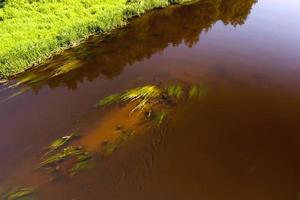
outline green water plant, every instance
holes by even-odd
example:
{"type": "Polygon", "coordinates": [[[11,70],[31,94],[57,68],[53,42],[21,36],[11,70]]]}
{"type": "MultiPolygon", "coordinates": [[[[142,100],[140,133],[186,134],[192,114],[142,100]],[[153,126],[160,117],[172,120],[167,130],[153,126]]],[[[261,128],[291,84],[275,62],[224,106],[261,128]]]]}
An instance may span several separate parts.
{"type": "Polygon", "coordinates": [[[113,94],[111,95],[106,97],[100,100],[97,105],[100,106],[107,106],[112,104],[115,103],[120,100],[120,94],[113,94]]]}
{"type": "Polygon", "coordinates": [[[192,85],[189,90],[189,97],[190,99],[195,98],[197,98],[203,96],[206,92],[207,90],[205,86],[201,85],[192,85]]]}
{"type": "Polygon", "coordinates": [[[147,86],[138,87],[127,91],[121,94],[114,94],[104,98],[99,101],[98,105],[103,106],[111,105],[112,103],[121,102],[135,102],[136,106],[132,109],[132,112],[137,110],[141,110],[145,109],[150,102],[156,99],[162,94],[162,90],[156,86],[152,85],[145,85],[147,86]]]}
{"type": "Polygon", "coordinates": [[[77,133],[72,133],[72,134],[64,136],[58,139],[57,139],[50,144],[47,149],[49,150],[47,152],[46,155],[58,149],[63,146],[71,140],[76,137],[80,135],[77,133]]]}
{"type": "Polygon", "coordinates": [[[134,131],[129,129],[125,129],[121,131],[119,136],[116,140],[109,142],[105,143],[102,147],[102,152],[104,156],[107,156],[113,154],[118,148],[129,140],[134,135],[134,131]]]}
{"type": "Polygon", "coordinates": [[[177,99],[181,97],[183,93],[183,87],[180,85],[170,85],[166,87],[166,91],[168,95],[168,96],[177,98],[177,99]]]}
{"type": "Polygon", "coordinates": [[[73,156],[77,156],[83,154],[84,152],[80,146],[71,146],[64,148],[62,151],[48,157],[42,160],[41,164],[40,162],[40,167],[42,167],[53,164],[60,162],[68,158],[73,156]]]}
{"type": "Polygon", "coordinates": [[[137,103],[137,104],[133,110],[130,112],[133,112],[137,110],[144,110],[150,102],[156,99],[162,94],[162,90],[157,87],[157,86],[152,85],[148,85],[146,86],[140,87],[130,90],[126,92],[121,96],[121,100],[124,101],[130,101],[128,102],[136,101],[137,103]]]}
{"type": "MultiPolygon", "coordinates": [[[[100,100],[98,104],[100,106],[105,106],[110,105],[114,103],[121,102],[129,102],[137,104],[134,107],[131,112],[138,110],[142,111],[145,110],[153,110],[150,108],[160,103],[164,102],[165,105],[170,104],[168,105],[174,104],[174,101],[178,101],[184,94],[190,98],[196,97],[200,97],[203,93],[204,89],[202,87],[195,85],[190,86],[188,92],[184,90],[183,86],[176,84],[172,84],[162,89],[157,86],[153,85],[148,85],[131,89],[123,93],[119,94],[114,94],[106,97],[100,100]]],[[[159,124],[165,118],[167,113],[161,112],[156,114],[159,124]]],[[[148,112],[149,115],[153,112],[148,112]]]]}
{"type": "Polygon", "coordinates": [[[107,143],[103,149],[104,156],[105,155],[111,155],[114,151],[115,153],[115,150],[119,147],[119,143],[117,142],[112,142],[110,143],[111,142],[107,143]]]}
{"type": "Polygon", "coordinates": [[[78,68],[81,67],[81,63],[77,60],[72,60],[71,62],[67,63],[64,65],[59,66],[54,72],[50,78],[55,77],[60,75],[65,74],[78,68]]]}
{"type": "Polygon", "coordinates": [[[162,111],[157,113],[156,113],[153,120],[154,120],[154,121],[157,125],[161,125],[163,123],[167,116],[168,112],[166,111],[162,111]]]}
{"type": "Polygon", "coordinates": [[[69,175],[72,177],[76,175],[81,171],[89,168],[92,166],[90,160],[83,160],[85,161],[77,162],[76,162],[74,166],[69,170],[69,175]]]}
{"type": "MultiPolygon", "coordinates": [[[[146,123],[152,120],[155,124],[160,125],[164,122],[167,116],[171,110],[171,106],[178,105],[173,103],[167,103],[170,101],[181,101],[188,98],[198,97],[202,95],[201,87],[194,85],[190,86],[189,89],[183,89],[189,87],[184,87],[180,85],[170,85],[163,88],[153,85],[147,85],[128,90],[119,94],[114,94],[101,99],[98,103],[99,106],[107,106],[118,102],[135,104],[134,109],[130,112],[137,110],[145,110],[146,123]]],[[[52,167],[55,171],[59,171],[60,163],[70,158],[72,165],[68,170],[70,176],[72,177],[82,170],[86,169],[90,167],[93,156],[92,154],[84,150],[83,147],[77,146],[68,146],[65,148],[54,154],[52,152],[57,151],[63,146],[67,144],[71,139],[78,135],[76,134],[71,134],[53,141],[49,146],[46,158],[41,161],[40,166],[45,168],[52,167]]],[[[119,135],[115,140],[102,142],[100,155],[108,156],[114,153],[118,148],[129,140],[134,135],[134,131],[130,129],[126,129],[120,126],[115,129],[119,135]]]]}
{"type": "Polygon", "coordinates": [[[126,92],[121,96],[121,100],[124,101],[128,101],[141,100],[147,100],[147,101],[158,97],[161,93],[161,91],[157,86],[151,85],[147,85],[145,86],[140,87],[133,89],[132,89],[126,92]]]}
{"type": "Polygon", "coordinates": [[[82,154],[77,156],[76,158],[76,162],[73,166],[69,171],[69,174],[71,177],[76,175],[79,172],[83,170],[91,167],[92,166],[91,163],[92,155],[90,153],[86,152],[82,154]]]}
{"type": "Polygon", "coordinates": [[[92,158],[92,154],[89,152],[85,151],[83,147],[81,146],[74,146],[70,145],[62,149],[61,148],[69,143],[74,138],[79,136],[80,135],[76,133],[72,133],[72,134],[64,136],[54,141],[49,145],[47,149],[48,149],[47,153],[42,157],[39,167],[45,169],[52,175],[51,180],[53,180],[58,177],[61,165],[62,164],[63,164],[65,160],[69,160],[70,158],[70,163],[72,163],[72,165],[68,167],[69,174],[70,176],[74,176],[76,174],[80,171],[86,168],[90,162],[92,158]]]}
{"type": "Polygon", "coordinates": [[[204,90],[204,88],[200,86],[194,85],[192,85],[189,90],[189,96],[190,100],[192,98],[199,97],[203,94],[204,90]]]}
{"type": "Polygon", "coordinates": [[[10,192],[5,193],[2,197],[3,200],[20,200],[35,194],[36,192],[36,190],[32,188],[24,187],[26,188],[21,188],[9,191],[10,192]]]}
{"type": "Polygon", "coordinates": [[[189,93],[189,98],[194,98],[192,97],[198,96],[199,91],[198,93],[198,87],[195,85],[194,85],[190,88],[189,93]]]}

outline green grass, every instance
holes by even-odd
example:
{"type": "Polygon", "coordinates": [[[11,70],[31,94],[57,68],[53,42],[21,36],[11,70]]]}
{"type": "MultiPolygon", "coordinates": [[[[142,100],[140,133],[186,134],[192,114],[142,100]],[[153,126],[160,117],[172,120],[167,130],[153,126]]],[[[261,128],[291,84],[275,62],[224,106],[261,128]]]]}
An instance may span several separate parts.
{"type": "Polygon", "coordinates": [[[125,25],[126,20],[134,16],[138,16],[149,10],[156,8],[165,7],[171,4],[187,2],[192,0],[6,0],[4,6],[0,10],[0,78],[6,78],[24,71],[33,65],[42,61],[50,56],[78,43],[89,35],[97,33],[106,33],[118,27],[125,25]]]}

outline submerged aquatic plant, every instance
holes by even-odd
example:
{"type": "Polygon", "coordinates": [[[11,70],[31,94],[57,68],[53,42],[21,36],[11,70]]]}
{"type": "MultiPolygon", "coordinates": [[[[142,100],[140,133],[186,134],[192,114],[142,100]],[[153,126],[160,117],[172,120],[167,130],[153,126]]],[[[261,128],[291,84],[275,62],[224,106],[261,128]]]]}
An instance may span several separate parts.
{"type": "Polygon", "coordinates": [[[28,85],[32,85],[38,82],[45,80],[45,77],[40,74],[30,73],[23,76],[19,77],[16,83],[10,86],[10,88],[13,88],[18,87],[18,86],[27,84],[28,85]]]}
{"type": "MultiPolygon", "coordinates": [[[[65,148],[54,154],[52,152],[57,150],[59,149],[66,144],[73,138],[79,136],[79,134],[74,133],[69,135],[68,135],[58,139],[53,142],[49,145],[48,150],[49,150],[42,159],[42,160],[39,167],[42,167],[52,174],[57,175],[57,173],[60,169],[60,168],[59,164],[63,162],[65,160],[70,158],[71,159],[75,160],[75,161],[71,167],[70,166],[69,172],[69,176],[73,176],[86,167],[88,163],[88,161],[92,159],[92,155],[88,152],[84,150],[81,146],[68,146],[65,148]]],[[[54,177],[54,179],[56,178],[58,177],[54,177]]]]}
{"type": "Polygon", "coordinates": [[[182,86],[178,85],[171,85],[166,88],[166,93],[167,91],[168,96],[172,97],[179,98],[181,97],[183,93],[183,89],[182,86]]]}
{"type": "Polygon", "coordinates": [[[55,77],[62,74],[65,74],[78,68],[81,67],[81,64],[79,60],[72,60],[72,61],[63,65],[59,67],[55,70],[53,75],[49,78],[54,77],[55,77]]]}
{"type": "Polygon", "coordinates": [[[116,151],[119,147],[130,139],[134,134],[135,133],[131,130],[127,129],[123,130],[122,130],[119,137],[114,141],[110,142],[108,142],[103,146],[103,150],[102,151],[105,156],[110,155],[116,151]]]}
{"type": "Polygon", "coordinates": [[[15,200],[24,199],[22,198],[27,197],[36,193],[35,189],[31,188],[19,188],[21,189],[13,190],[8,192],[2,196],[3,200],[15,200]]]}
{"type": "Polygon", "coordinates": [[[190,88],[189,93],[189,98],[201,97],[201,96],[205,94],[206,90],[207,89],[203,86],[192,85],[190,88]]]}
{"type": "Polygon", "coordinates": [[[128,91],[121,96],[121,100],[124,101],[137,101],[137,105],[136,106],[132,111],[133,112],[137,110],[141,110],[145,109],[147,105],[150,101],[155,99],[160,96],[162,92],[158,87],[151,85],[146,85],[148,86],[139,87],[128,91]]]}
{"type": "Polygon", "coordinates": [[[48,148],[47,147],[48,151],[46,154],[46,155],[58,149],[64,145],[68,142],[75,137],[79,136],[80,135],[76,133],[72,133],[72,134],[64,136],[52,142],[48,148]]]}
{"type": "Polygon", "coordinates": [[[65,159],[73,156],[77,156],[82,154],[84,153],[81,147],[75,146],[70,146],[65,148],[60,152],[49,157],[43,160],[40,164],[41,167],[52,164],[54,164],[61,161],[65,160],[65,159]]]}
{"type": "Polygon", "coordinates": [[[92,155],[87,152],[84,152],[86,153],[77,156],[77,160],[74,166],[69,170],[69,174],[71,177],[74,176],[80,171],[88,168],[91,167],[91,163],[92,155]]]}
{"type": "Polygon", "coordinates": [[[154,121],[157,125],[161,125],[167,116],[168,113],[166,111],[162,111],[158,113],[157,113],[154,118],[154,121]]]}
{"type": "Polygon", "coordinates": [[[114,151],[115,153],[115,151],[119,145],[118,143],[107,143],[104,148],[103,151],[104,155],[111,155],[114,151]]]}
{"type": "Polygon", "coordinates": [[[194,85],[190,88],[189,93],[189,98],[192,98],[198,95],[198,87],[195,85],[194,85]]]}
{"type": "Polygon", "coordinates": [[[130,90],[126,92],[121,96],[121,100],[124,101],[128,101],[141,100],[148,100],[156,98],[161,95],[161,90],[157,87],[153,85],[148,85],[146,86],[140,87],[130,90]]]}
{"type": "Polygon", "coordinates": [[[115,94],[108,96],[100,100],[98,104],[96,105],[103,106],[107,106],[117,102],[120,100],[120,96],[122,95],[119,94],[115,94]]]}
{"type": "Polygon", "coordinates": [[[90,167],[91,167],[91,165],[90,160],[83,160],[85,161],[77,162],[69,171],[69,175],[72,177],[79,173],[81,171],[90,167]]]}
{"type": "MultiPolygon", "coordinates": [[[[144,110],[160,102],[167,104],[172,104],[169,102],[174,102],[172,98],[180,99],[185,92],[182,86],[174,84],[168,86],[163,89],[157,87],[153,85],[148,85],[140,87],[135,88],[127,91],[122,94],[114,94],[106,97],[99,101],[98,105],[102,106],[106,106],[118,102],[135,102],[136,106],[132,109],[131,113],[137,110],[144,110]]],[[[203,93],[203,89],[198,86],[194,85],[190,87],[188,94],[189,98],[192,98],[197,96],[200,97],[203,93]]],[[[165,118],[165,115],[160,116],[165,118]]]]}
{"type": "Polygon", "coordinates": [[[146,86],[140,87],[133,89],[127,91],[120,95],[121,94],[114,94],[106,97],[99,101],[98,105],[103,106],[105,106],[110,105],[119,101],[124,102],[137,102],[137,103],[136,107],[131,111],[142,110],[146,107],[149,102],[157,98],[162,94],[162,90],[157,87],[153,85],[148,85],[146,86]]]}

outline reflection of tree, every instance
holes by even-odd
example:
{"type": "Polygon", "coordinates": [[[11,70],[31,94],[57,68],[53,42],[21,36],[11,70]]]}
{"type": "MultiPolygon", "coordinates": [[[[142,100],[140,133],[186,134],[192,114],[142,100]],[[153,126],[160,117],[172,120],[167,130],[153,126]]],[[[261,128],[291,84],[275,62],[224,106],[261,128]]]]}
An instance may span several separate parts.
{"type": "Polygon", "coordinates": [[[56,87],[62,85],[66,85],[71,89],[76,89],[77,83],[83,81],[85,78],[91,81],[96,78],[101,74],[110,79],[120,74],[125,66],[141,60],[150,58],[155,53],[163,50],[170,44],[175,46],[183,42],[190,48],[197,42],[202,31],[209,31],[213,24],[219,20],[223,21],[224,24],[231,24],[235,26],[243,24],[251,10],[252,6],[257,0],[201,0],[200,3],[182,6],[177,6],[157,11],[152,12],[140,18],[133,20],[128,27],[115,32],[108,36],[101,42],[98,37],[93,39],[80,46],[69,50],[53,59],[43,66],[24,74],[20,79],[23,79],[33,73],[39,73],[39,81],[31,80],[26,83],[36,90],[45,83],[52,87],[56,87]],[[49,78],[56,69],[75,60],[79,61],[82,66],[67,73],[49,78]]]}
{"type": "Polygon", "coordinates": [[[244,1],[230,0],[223,0],[220,9],[220,18],[224,23],[225,24],[231,24],[235,26],[244,24],[245,21],[250,13],[253,4],[257,2],[257,0],[248,0],[244,1]]]}

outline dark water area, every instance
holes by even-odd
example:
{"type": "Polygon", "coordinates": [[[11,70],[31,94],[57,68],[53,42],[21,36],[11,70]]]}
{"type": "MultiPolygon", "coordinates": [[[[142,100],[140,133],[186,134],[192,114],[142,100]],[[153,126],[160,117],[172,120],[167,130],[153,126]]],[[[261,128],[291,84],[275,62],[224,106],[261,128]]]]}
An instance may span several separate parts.
{"type": "Polygon", "coordinates": [[[56,56],[43,65],[24,73],[6,85],[0,86],[0,193],[9,187],[36,187],[38,192],[34,199],[80,200],[93,199],[118,200],[153,199],[165,200],[169,199],[250,200],[300,200],[300,194],[300,96],[300,23],[300,2],[293,0],[282,1],[276,0],[206,0],[196,4],[172,7],[151,12],[130,22],[127,27],[115,31],[107,36],[93,37],[81,45],[56,56]],[[84,146],[110,136],[110,131],[119,124],[130,126],[137,120],[127,114],[126,109],[115,106],[104,108],[96,108],[95,104],[105,96],[148,84],[165,85],[175,83],[183,85],[204,84],[207,92],[198,99],[183,101],[177,104],[162,126],[138,130],[139,134],[108,157],[96,159],[95,166],[73,177],[67,177],[51,182],[47,173],[37,168],[45,149],[53,140],[75,131],[80,132],[84,138],[78,142],[84,146]]]}

